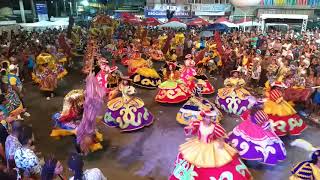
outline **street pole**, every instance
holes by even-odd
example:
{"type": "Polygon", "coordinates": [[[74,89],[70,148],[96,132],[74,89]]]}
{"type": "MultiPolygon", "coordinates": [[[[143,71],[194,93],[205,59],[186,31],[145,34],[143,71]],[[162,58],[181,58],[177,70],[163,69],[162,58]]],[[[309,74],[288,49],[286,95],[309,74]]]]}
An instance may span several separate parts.
{"type": "Polygon", "coordinates": [[[22,23],[26,23],[25,13],[24,8],[23,0],[19,0],[20,11],[22,23]]]}
{"type": "Polygon", "coordinates": [[[55,1],[55,16],[58,17],[58,1],[55,1]]]}
{"type": "Polygon", "coordinates": [[[36,14],[35,5],[34,4],[34,0],[30,0],[31,7],[33,16],[33,23],[35,20],[37,15],[36,14]]]}

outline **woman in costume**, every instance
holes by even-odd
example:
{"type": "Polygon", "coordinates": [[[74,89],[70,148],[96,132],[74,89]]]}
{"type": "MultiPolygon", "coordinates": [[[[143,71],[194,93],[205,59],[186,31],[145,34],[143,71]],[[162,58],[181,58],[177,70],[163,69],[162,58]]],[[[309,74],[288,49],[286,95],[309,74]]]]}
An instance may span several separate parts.
{"type": "Polygon", "coordinates": [[[132,80],[133,84],[138,86],[141,87],[149,89],[155,89],[159,86],[161,82],[161,78],[157,72],[154,68],[152,68],[153,63],[152,62],[149,58],[147,61],[147,65],[144,67],[142,67],[138,68],[136,72],[132,75],[130,77],[132,80]]]}
{"type": "Polygon", "coordinates": [[[186,135],[193,135],[196,137],[189,138],[186,143],[180,145],[179,153],[175,162],[175,167],[169,179],[172,180],[180,180],[191,179],[195,180],[212,179],[216,180],[221,179],[226,179],[247,180],[252,178],[246,166],[239,158],[236,150],[223,141],[226,136],[225,129],[218,123],[216,121],[217,114],[213,113],[203,112],[200,114],[203,116],[202,120],[195,120],[190,123],[188,127],[185,127],[185,131],[186,135]]]}
{"type": "Polygon", "coordinates": [[[191,95],[191,93],[189,89],[183,83],[179,78],[180,76],[176,69],[176,64],[171,62],[168,62],[167,61],[168,65],[165,71],[166,73],[165,79],[167,79],[167,80],[160,84],[159,87],[159,91],[155,97],[155,101],[162,103],[178,103],[188,100],[191,95]]]}
{"type": "Polygon", "coordinates": [[[291,146],[296,146],[304,149],[310,152],[312,152],[310,157],[312,158],[308,161],[305,161],[301,162],[294,166],[291,170],[292,175],[290,176],[289,180],[319,180],[320,178],[320,166],[319,162],[320,154],[320,148],[318,147],[314,147],[313,145],[306,141],[302,139],[295,139],[291,144],[291,146]]]}
{"type": "Polygon", "coordinates": [[[207,99],[202,97],[202,93],[203,87],[207,84],[202,80],[195,80],[197,81],[192,93],[192,97],[182,106],[177,114],[176,119],[179,123],[185,125],[189,125],[192,120],[195,119],[201,119],[200,113],[202,108],[203,109],[208,109],[212,112],[218,113],[217,114],[217,122],[218,122],[222,119],[222,114],[218,108],[212,103],[207,99]]]}
{"type": "Polygon", "coordinates": [[[296,112],[294,108],[286,101],[285,101],[283,97],[282,88],[286,88],[286,86],[281,82],[278,82],[278,81],[271,84],[272,90],[266,94],[267,98],[266,102],[264,104],[264,112],[268,114],[269,118],[269,120],[275,132],[278,136],[293,135],[300,135],[302,131],[306,129],[308,127],[307,126],[301,118],[296,112]]]}
{"type": "Polygon", "coordinates": [[[53,56],[49,54],[45,53],[41,53],[37,58],[36,60],[37,66],[34,73],[33,72],[32,77],[35,82],[39,84],[39,86],[40,90],[44,92],[48,101],[49,100],[55,95],[53,93],[57,86],[58,80],[59,79],[63,78],[67,73],[67,72],[64,68],[64,67],[59,64],[56,64],[56,63],[53,56]]]}
{"type": "Polygon", "coordinates": [[[245,111],[253,106],[255,102],[251,101],[252,97],[250,93],[244,88],[245,84],[245,83],[244,79],[240,78],[239,75],[239,71],[235,70],[234,69],[231,73],[232,77],[225,79],[224,83],[225,87],[218,90],[218,93],[216,99],[216,104],[222,109],[226,112],[229,113],[233,114],[240,115],[245,111]]]}
{"type": "Polygon", "coordinates": [[[16,91],[12,89],[12,87],[5,84],[3,84],[1,88],[1,90],[5,97],[7,101],[8,101],[6,105],[6,109],[8,110],[9,116],[14,117],[18,117],[16,118],[21,120],[23,119],[20,114],[24,112],[25,112],[25,110],[19,96],[16,91]]]}
{"type": "Polygon", "coordinates": [[[195,77],[196,79],[204,81],[204,83],[205,83],[203,87],[202,94],[206,95],[211,94],[213,94],[215,91],[214,87],[213,87],[209,81],[207,76],[206,76],[204,68],[200,67],[199,67],[195,70],[197,71],[197,75],[195,77]]]}
{"type": "Polygon", "coordinates": [[[138,52],[138,50],[134,48],[134,53],[131,57],[131,58],[128,62],[128,75],[130,76],[136,73],[139,69],[139,68],[148,67],[148,62],[144,59],[140,56],[142,55],[138,52]]]}
{"type": "Polygon", "coordinates": [[[123,77],[121,82],[117,90],[121,92],[122,96],[115,98],[110,100],[107,105],[107,109],[104,117],[104,121],[107,126],[112,127],[117,127],[121,129],[121,131],[125,131],[127,132],[137,130],[143,128],[152,124],[154,118],[150,111],[146,108],[144,102],[140,98],[131,96],[135,93],[135,88],[129,84],[130,80],[126,77],[123,77]]]}
{"type": "Polygon", "coordinates": [[[193,78],[197,73],[195,69],[195,62],[192,58],[192,56],[193,55],[189,54],[185,56],[186,60],[184,62],[185,64],[181,71],[181,74],[180,79],[184,81],[189,87],[191,89],[195,88],[191,86],[192,82],[191,84],[193,78]]]}
{"type": "Polygon", "coordinates": [[[282,161],[286,159],[286,152],[284,144],[281,140],[273,131],[268,120],[268,115],[261,110],[257,109],[248,110],[241,115],[242,122],[237,126],[230,133],[227,141],[231,143],[238,151],[242,159],[249,160],[255,160],[261,163],[271,165],[275,165],[282,161]]]}
{"type": "Polygon", "coordinates": [[[100,71],[97,73],[96,77],[101,87],[103,87],[106,93],[109,93],[112,89],[117,87],[119,82],[118,83],[119,79],[116,73],[116,72],[118,68],[117,66],[110,67],[108,64],[108,61],[104,58],[100,57],[99,60],[100,71]]]}
{"type": "MultiPolygon", "coordinates": [[[[76,89],[71,91],[65,96],[63,104],[63,108],[61,112],[56,113],[52,116],[52,120],[53,120],[55,124],[53,129],[50,135],[52,137],[59,138],[65,136],[75,136],[75,135],[79,136],[79,131],[81,136],[83,133],[83,128],[79,128],[81,123],[85,123],[83,117],[83,113],[90,108],[85,106],[85,99],[87,95],[84,90],[80,89],[76,89]]],[[[84,153],[89,153],[86,151],[90,150],[92,152],[102,149],[102,145],[100,143],[103,139],[102,135],[94,129],[94,133],[93,140],[86,141],[87,144],[79,142],[80,146],[86,144],[78,149],[84,150],[84,153]],[[88,146],[89,149],[84,148],[88,146]]],[[[92,86],[91,83],[99,84],[98,83],[93,75],[90,75],[86,81],[86,92],[88,87],[92,86]]],[[[93,93],[97,98],[101,99],[104,97],[100,97],[99,93],[93,93]]],[[[98,106],[99,100],[96,100],[95,103],[98,106]]],[[[94,107],[90,110],[95,109],[99,107],[94,107]]],[[[82,138],[87,140],[90,138],[83,138],[83,135],[82,138]]],[[[90,129],[87,127],[88,131],[90,129]]],[[[96,120],[96,117],[93,119],[96,120]]],[[[97,86],[99,85],[94,85],[97,86]]]]}

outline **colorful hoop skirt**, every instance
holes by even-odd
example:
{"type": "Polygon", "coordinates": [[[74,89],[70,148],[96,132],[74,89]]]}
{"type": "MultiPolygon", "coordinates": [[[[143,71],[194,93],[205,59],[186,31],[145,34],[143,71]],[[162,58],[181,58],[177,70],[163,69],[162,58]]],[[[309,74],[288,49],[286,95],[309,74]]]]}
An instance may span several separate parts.
{"type": "Polygon", "coordinates": [[[252,107],[255,103],[255,101],[251,101],[251,96],[246,90],[242,88],[238,90],[233,90],[233,88],[223,88],[218,90],[218,94],[216,98],[216,103],[218,107],[222,109],[226,112],[232,114],[240,115],[244,112],[252,107]],[[242,93],[242,91],[244,92],[246,93],[242,93]]]}
{"type": "Polygon", "coordinates": [[[219,116],[219,118],[218,123],[221,118],[222,115],[220,111],[216,108],[214,104],[210,102],[206,99],[202,98],[202,99],[195,97],[193,97],[187,101],[182,107],[177,114],[176,119],[180,124],[187,125],[194,119],[201,119],[200,113],[201,111],[201,107],[199,106],[205,106],[210,108],[210,111],[216,111],[216,112],[219,116]],[[194,102],[197,101],[197,103],[194,102]]]}
{"type": "Polygon", "coordinates": [[[222,148],[216,140],[210,143],[203,143],[199,141],[197,137],[186,140],[188,141],[180,146],[180,151],[175,162],[175,167],[172,174],[169,178],[171,180],[185,180],[189,179],[198,180],[205,180],[203,179],[212,180],[230,179],[239,180],[246,180],[251,179],[251,175],[248,170],[244,163],[238,158],[236,150],[227,144],[225,142],[222,148]],[[207,161],[204,166],[192,163],[194,161],[199,162],[203,162],[207,161]]]}
{"type": "Polygon", "coordinates": [[[275,165],[280,162],[286,159],[286,152],[284,144],[281,140],[272,130],[270,126],[269,122],[265,122],[264,127],[262,127],[252,122],[251,120],[247,119],[234,128],[232,132],[230,132],[229,137],[227,141],[231,143],[238,151],[242,159],[249,160],[255,160],[259,161],[264,164],[275,165]]]}
{"type": "Polygon", "coordinates": [[[161,79],[159,75],[154,69],[150,68],[142,67],[144,68],[141,68],[134,74],[130,77],[133,81],[131,82],[136,85],[144,88],[153,89],[157,88],[160,84],[161,83],[161,79]]]}
{"type": "MultiPolygon", "coordinates": [[[[76,135],[76,128],[79,126],[80,122],[81,121],[72,121],[64,123],[65,122],[60,122],[61,113],[56,113],[52,116],[52,120],[53,120],[55,124],[53,129],[50,134],[50,137],[56,138],[58,139],[65,136],[71,136],[76,135]]],[[[94,152],[103,148],[101,144],[99,143],[103,141],[103,135],[97,131],[96,130],[95,136],[95,140],[94,144],[90,145],[90,151],[93,152],[94,152]]]]}
{"type": "Polygon", "coordinates": [[[144,102],[140,99],[136,97],[132,97],[128,102],[125,102],[122,97],[118,97],[109,101],[107,105],[107,109],[104,118],[104,122],[107,126],[112,127],[117,127],[121,129],[121,131],[132,131],[140,129],[147,126],[151,125],[153,122],[154,117],[153,116],[144,106],[144,102]]]}
{"type": "Polygon", "coordinates": [[[267,100],[264,105],[264,112],[268,114],[271,124],[275,132],[278,136],[293,135],[300,135],[307,127],[307,126],[301,118],[296,112],[290,104],[284,100],[280,103],[276,103],[270,100],[267,100]]]}
{"type": "Polygon", "coordinates": [[[155,98],[155,101],[162,103],[171,103],[171,104],[184,102],[185,101],[191,96],[191,93],[189,89],[181,83],[176,81],[171,80],[167,80],[159,85],[159,89],[160,89],[155,98]]]}
{"type": "Polygon", "coordinates": [[[202,75],[196,75],[195,77],[196,79],[200,79],[204,81],[205,83],[204,87],[203,85],[203,89],[201,93],[202,94],[206,95],[210,94],[213,94],[215,91],[214,87],[212,85],[209,81],[207,77],[208,76],[202,75]]]}

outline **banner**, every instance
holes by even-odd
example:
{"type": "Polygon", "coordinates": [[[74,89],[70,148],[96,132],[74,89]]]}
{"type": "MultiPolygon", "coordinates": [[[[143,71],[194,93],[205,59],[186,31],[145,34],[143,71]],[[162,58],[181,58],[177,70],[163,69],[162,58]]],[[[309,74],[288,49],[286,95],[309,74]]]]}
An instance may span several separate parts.
{"type": "MultiPolygon", "coordinates": [[[[168,17],[166,16],[167,14],[166,10],[159,10],[149,9],[145,9],[144,12],[145,17],[163,18],[164,18],[168,17]]],[[[174,13],[174,17],[181,18],[187,18],[191,17],[191,12],[189,11],[177,11],[174,13]]]]}
{"type": "Polygon", "coordinates": [[[231,11],[231,5],[227,4],[192,4],[192,11],[197,12],[227,12],[231,11]]]}
{"type": "Polygon", "coordinates": [[[36,11],[38,16],[38,20],[41,21],[47,21],[49,19],[48,16],[48,11],[46,3],[36,3],[36,11]]]}
{"type": "Polygon", "coordinates": [[[320,0],[262,0],[262,4],[266,6],[310,6],[314,7],[316,6],[320,6],[320,0]]]}

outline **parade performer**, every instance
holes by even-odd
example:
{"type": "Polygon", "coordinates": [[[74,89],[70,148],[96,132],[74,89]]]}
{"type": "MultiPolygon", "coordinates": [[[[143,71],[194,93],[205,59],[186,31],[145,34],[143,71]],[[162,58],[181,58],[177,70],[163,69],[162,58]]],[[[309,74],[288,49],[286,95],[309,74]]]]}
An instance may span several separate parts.
{"type": "Polygon", "coordinates": [[[153,64],[151,60],[147,60],[147,66],[143,67],[137,69],[136,73],[135,73],[129,77],[132,79],[133,84],[138,86],[141,87],[149,89],[154,89],[158,87],[159,86],[161,82],[161,78],[155,69],[153,68],[152,67],[153,64]]]}
{"type": "Polygon", "coordinates": [[[196,80],[196,85],[194,89],[193,88],[192,96],[182,107],[177,114],[176,119],[179,123],[185,125],[189,125],[192,120],[195,119],[201,119],[200,113],[202,108],[203,109],[208,109],[209,111],[217,113],[217,122],[221,121],[222,115],[222,114],[218,108],[212,103],[207,99],[202,97],[202,93],[203,87],[207,84],[202,80],[196,80]]]}
{"type": "Polygon", "coordinates": [[[289,180],[319,180],[320,178],[320,167],[319,163],[320,153],[320,148],[318,147],[314,147],[313,145],[306,141],[302,139],[295,139],[291,144],[291,146],[296,146],[304,149],[310,152],[312,152],[310,156],[312,160],[300,162],[291,169],[292,176],[290,176],[289,180]]]}
{"type": "Polygon", "coordinates": [[[286,88],[287,87],[283,84],[285,83],[279,82],[278,81],[271,84],[272,88],[271,91],[266,93],[267,99],[265,103],[264,104],[264,112],[268,114],[269,118],[269,119],[274,130],[278,136],[293,135],[297,135],[301,134],[301,132],[307,128],[307,126],[296,112],[294,108],[286,101],[285,101],[283,97],[282,88],[286,88]]]}
{"type": "Polygon", "coordinates": [[[225,129],[218,123],[216,121],[217,114],[213,113],[203,112],[201,114],[203,117],[201,121],[197,120],[192,121],[189,126],[185,127],[185,131],[186,135],[193,135],[196,137],[188,138],[186,143],[180,145],[179,153],[175,162],[175,167],[169,179],[172,180],[177,180],[192,179],[196,180],[211,179],[227,179],[246,180],[251,179],[250,173],[244,163],[239,158],[236,150],[224,142],[224,137],[226,137],[225,129]]]}
{"type": "Polygon", "coordinates": [[[206,76],[204,68],[199,67],[195,70],[197,71],[197,75],[195,77],[196,79],[204,81],[205,83],[203,87],[202,94],[206,95],[211,94],[213,94],[215,91],[214,87],[212,85],[209,81],[207,76],[206,76]]]}
{"type": "Polygon", "coordinates": [[[117,90],[121,92],[121,96],[110,100],[107,105],[107,109],[104,117],[104,121],[107,126],[112,127],[117,127],[121,129],[121,131],[132,131],[140,129],[150,125],[153,123],[153,116],[150,111],[146,108],[144,102],[140,98],[131,96],[135,93],[135,88],[129,84],[130,80],[128,77],[122,77],[122,81],[119,86],[117,90]]]}
{"type": "MultiPolygon", "coordinates": [[[[190,85],[190,83],[192,80],[192,79],[197,73],[195,69],[195,62],[192,58],[192,56],[193,55],[189,54],[185,56],[186,60],[183,62],[186,64],[182,67],[180,79],[184,81],[186,84],[190,85]]],[[[192,89],[193,87],[188,86],[192,89]]]]}
{"type": "Polygon", "coordinates": [[[98,117],[102,115],[102,108],[104,104],[104,100],[105,92],[98,83],[97,79],[95,78],[94,74],[90,73],[86,79],[86,84],[85,97],[83,115],[80,124],[76,129],[77,143],[79,146],[82,153],[86,154],[94,150],[101,149],[102,147],[99,141],[103,141],[101,136],[99,140],[99,136],[96,128],[96,122],[98,117]]]}
{"type": "Polygon", "coordinates": [[[134,74],[138,71],[139,68],[148,67],[148,62],[144,59],[142,58],[140,53],[139,53],[137,49],[134,48],[135,53],[130,57],[132,58],[128,61],[127,65],[128,63],[128,75],[130,76],[134,74]]]}
{"type": "Polygon", "coordinates": [[[97,44],[97,42],[94,38],[90,38],[88,41],[86,48],[85,53],[83,60],[84,60],[84,64],[82,70],[83,73],[88,74],[94,69],[94,61],[95,57],[99,52],[97,44]]]}
{"type": "MultiPolygon", "coordinates": [[[[65,136],[75,136],[73,135],[81,136],[87,142],[82,142],[78,141],[81,149],[84,153],[88,153],[89,148],[91,152],[93,152],[102,149],[102,145],[99,143],[103,140],[102,134],[95,130],[93,136],[92,133],[88,139],[88,137],[84,138],[83,135],[83,128],[78,128],[85,125],[82,124],[88,124],[88,122],[84,122],[84,117],[86,118],[85,121],[87,121],[87,115],[84,116],[83,113],[89,111],[98,111],[95,109],[100,107],[99,103],[103,97],[99,97],[101,93],[94,93],[91,87],[93,83],[99,84],[98,83],[93,75],[90,75],[86,81],[86,93],[83,89],[78,89],[70,91],[64,98],[63,107],[62,111],[54,114],[52,118],[55,124],[53,129],[50,135],[52,137],[59,138],[65,136]],[[93,92],[95,97],[100,99],[93,101],[91,100],[86,100],[90,103],[97,105],[89,110],[89,105],[85,105],[85,99],[93,92]]],[[[88,132],[93,130],[94,128],[90,127],[95,124],[92,122],[86,126],[88,132]]],[[[91,116],[90,118],[93,121],[91,116]]],[[[96,118],[93,119],[96,120],[96,118]]]]}
{"type": "Polygon", "coordinates": [[[67,73],[67,72],[64,67],[57,63],[56,62],[52,55],[46,53],[42,53],[37,57],[36,61],[37,67],[36,65],[35,71],[36,72],[32,73],[32,78],[35,82],[39,84],[40,90],[44,92],[48,101],[49,100],[55,95],[53,93],[57,86],[58,80],[59,79],[63,78],[67,73]]]}
{"type": "Polygon", "coordinates": [[[268,115],[261,110],[257,109],[248,110],[241,115],[242,122],[237,126],[233,130],[229,135],[227,142],[229,142],[237,149],[239,153],[241,158],[247,160],[253,160],[258,161],[264,164],[271,165],[275,165],[282,161],[286,159],[286,152],[284,144],[281,140],[273,131],[268,120],[268,115]]]}
{"type": "Polygon", "coordinates": [[[222,109],[226,112],[229,113],[233,114],[240,115],[245,111],[253,106],[255,102],[250,99],[254,99],[249,92],[245,89],[244,90],[245,83],[244,79],[240,78],[239,77],[239,71],[235,70],[234,69],[231,73],[232,77],[226,79],[224,82],[225,87],[218,90],[218,93],[216,99],[216,104],[222,109]]]}
{"type": "Polygon", "coordinates": [[[17,119],[22,120],[21,113],[25,112],[25,110],[23,106],[22,102],[19,97],[19,96],[16,91],[12,89],[12,86],[10,86],[3,84],[1,89],[2,89],[3,92],[2,92],[5,96],[6,100],[8,101],[6,105],[6,109],[8,110],[9,116],[13,117],[17,117],[17,119]]]}
{"type": "Polygon", "coordinates": [[[168,62],[167,61],[168,65],[165,72],[166,72],[165,81],[159,85],[159,91],[155,97],[155,101],[162,103],[178,103],[188,100],[191,95],[191,93],[189,89],[183,83],[179,78],[180,76],[178,72],[176,70],[176,64],[172,62],[168,62]]]}
{"type": "Polygon", "coordinates": [[[105,58],[101,57],[99,59],[100,72],[96,75],[97,80],[101,87],[103,87],[106,93],[109,93],[112,89],[117,87],[118,86],[118,82],[117,75],[113,72],[116,72],[118,68],[117,66],[110,67],[108,64],[108,62],[105,58]]]}
{"type": "Polygon", "coordinates": [[[153,60],[159,61],[163,61],[165,59],[164,56],[163,52],[159,49],[158,44],[160,43],[156,43],[152,45],[152,48],[150,48],[149,52],[148,52],[150,56],[152,59],[153,60]]]}

